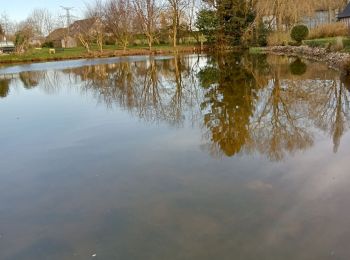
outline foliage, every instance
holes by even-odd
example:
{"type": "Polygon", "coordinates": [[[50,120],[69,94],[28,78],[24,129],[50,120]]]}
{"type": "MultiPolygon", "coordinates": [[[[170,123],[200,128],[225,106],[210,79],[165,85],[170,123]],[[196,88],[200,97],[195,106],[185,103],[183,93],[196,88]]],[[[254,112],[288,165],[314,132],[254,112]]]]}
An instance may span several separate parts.
{"type": "Polygon", "coordinates": [[[217,14],[216,12],[212,10],[203,9],[201,10],[200,10],[197,17],[196,24],[195,24],[199,31],[205,35],[207,40],[207,43],[211,44],[215,42],[216,36],[217,31],[219,27],[219,23],[218,19],[217,14]]]}
{"type": "Polygon", "coordinates": [[[212,150],[219,150],[227,156],[232,156],[243,151],[245,146],[250,140],[249,127],[250,119],[253,113],[255,104],[257,84],[252,74],[242,66],[242,55],[231,54],[221,56],[221,54],[200,71],[198,75],[201,86],[206,89],[204,99],[200,107],[204,113],[204,124],[208,131],[208,137],[212,145],[212,150]]]}
{"type": "Polygon", "coordinates": [[[9,86],[10,80],[8,79],[0,79],[0,98],[3,98],[7,96],[9,92],[9,86]]]}
{"type": "Polygon", "coordinates": [[[251,4],[245,0],[224,0],[220,1],[217,9],[218,13],[220,28],[222,28],[224,37],[223,42],[225,42],[236,46],[242,44],[241,39],[246,29],[254,22],[255,16],[251,4]]]}
{"type": "Polygon", "coordinates": [[[270,32],[266,24],[261,22],[261,24],[260,22],[255,30],[254,28],[254,38],[252,42],[251,41],[251,45],[264,47],[268,45],[268,36],[270,32]]]}
{"type": "Polygon", "coordinates": [[[235,46],[243,44],[242,38],[244,34],[253,22],[255,18],[255,14],[253,11],[252,2],[244,0],[224,0],[216,2],[215,3],[208,0],[206,2],[210,5],[211,9],[203,9],[198,13],[196,25],[199,30],[204,33],[207,38],[209,43],[216,43],[217,47],[221,48],[231,44],[235,46]]]}
{"type": "Polygon", "coordinates": [[[258,47],[250,47],[249,49],[249,53],[252,54],[261,54],[262,52],[262,48],[258,47]]]}
{"type": "Polygon", "coordinates": [[[336,37],[335,41],[330,47],[332,51],[340,51],[345,48],[344,47],[344,46],[342,37],[336,37]]]}
{"type": "Polygon", "coordinates": [[[44,42],[41,47],[46,48],[53,48],[54,46],[53,42],[51,41],[47,42],[44,42]]]}
{"type": "Polygon", "coordinates": [[[345,23],[341,22],[335,22],[337,23],[333,23],[321,25],[313,29],[311,29],[309,34],[308,39],[312,39],[323,38],[341,36],[345,36],[349,35],[349,29],[347,25],[345,23]]]}
{"type": "Polygon", "coordinates": [[[291,33],[291,38],[297,42],[300,43],[308,36],[309,32],[307,26],[303,25],[297,25],[293,27],[291,33]]]}

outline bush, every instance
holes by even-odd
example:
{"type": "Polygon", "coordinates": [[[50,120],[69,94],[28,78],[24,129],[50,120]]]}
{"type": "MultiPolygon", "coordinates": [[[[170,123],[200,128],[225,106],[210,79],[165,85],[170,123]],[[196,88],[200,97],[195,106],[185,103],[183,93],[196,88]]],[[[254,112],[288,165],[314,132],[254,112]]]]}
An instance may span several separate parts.
{"type": "Polygon", "coordinates": [[[54,46],[53,42],[49,41],[50,42],[44,42],[41,47],[46,48],[53,48],[54,46]]]}
{"type": "Polygon", "coordinates": [[[266,25],[262,23],[260,23],[257,29],[257,42],[258,46],[267,46],[268,44],[267,36],[268,36],[269,31],[266,25]]]}
{"type": "Polygon", "coordinates": [[[332,44],[331,49],[333,51],[340,51],[344,49],[344,46],[342,37],[336,37],[336,39],[334,43],[332,44]]]}
{"type": "Polygon", "coordinates": [[[307,26],[303,25],[298,25],[294,26],[291,32],[291,38],[297,42],[300,43],[308,36],[309,32],[307,26]]]}
{"type": "Polygon", "coordinates": [[[348,28],[346,24],[341,22],[336,22],[338,23],[333,23],[321,25],[311,30],[310,31],[308,38],[310,39],[325,38],[329,37],[346,36],[349,34],[348,28]]]}

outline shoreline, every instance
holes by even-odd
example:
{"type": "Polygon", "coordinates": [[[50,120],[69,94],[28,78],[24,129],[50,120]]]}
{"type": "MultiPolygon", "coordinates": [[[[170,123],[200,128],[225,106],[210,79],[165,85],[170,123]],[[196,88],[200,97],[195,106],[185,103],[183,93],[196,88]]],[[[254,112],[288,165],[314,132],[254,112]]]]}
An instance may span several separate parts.
{"type": "Polygon", "coordinates": [[[273,46],[271,47],[263,47],[259,48],[259,52],[261,53],[278,55],[282,56],[286,56],[304,58],[309,60],[321,62],[325,62],[330,68],[336,69],[344,72],[349,73],[350,66],[350,54],[341,52],[334,52],[330,51],[325,48],[304,46],[273,46]]]}
{"type": "Polygon", "coordinates": [[[0,65],[12,65],[33,63],[42,62],[73,60],[87,59],[102,58],[125,57],[127,56],[150,55],[177,54],[175,53],[199,53],[208,49],[205,46],[201,51],[201,48],[197,46],[189,46],[187,47],[179,47],[175,49],[174,48],[164,49],[155,49],[151,51],[147,49],[132,49],[124,51],[125,50],[108,50],[101,52],[97,51],[93,51],[89,53],[87,52],[78,55],[66,56],[61,56],[44,57],[42,58],[38,57],[32,58],[28,57],[24,57],[23,56],[21,60],[21,55],[16,56],[16,59],[11,58],[7,59],[0,59],[0,65]]]}

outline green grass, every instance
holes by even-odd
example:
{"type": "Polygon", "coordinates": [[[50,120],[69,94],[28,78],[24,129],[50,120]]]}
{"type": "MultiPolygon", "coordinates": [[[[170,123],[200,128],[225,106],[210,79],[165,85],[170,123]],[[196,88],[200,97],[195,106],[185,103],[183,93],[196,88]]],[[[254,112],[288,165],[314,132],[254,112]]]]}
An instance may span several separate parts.
{"type": "MultiPolygon", "coordinates": [[[[324,38],[308,40],[304,40],[303,43],[311,47],[321,47],[325,48],[326,47],[330,45],[328,44],[335,44],[336,42],[336,38],[338,37],[330,37],[328,38],[324,38]]],[[[350,51],[350,38],[348,37],[342,37],[343,41],[344,49],[344,51],[350,51]]]]}
{"type": "MultiPolygon", "coordinates": [[[[31,49],[26,52],[22,54],[18,54],[14,53],[6,55],[0,55],[0,63],[8,63],[31,62],[36,61],[57,60],[70,59],[81,58],[94,57],[93,54],[88,53],[85,48],[81,47],[75,47],[77,48],[56,49],[56,54],[49,54],[49,48],[35,49],[31,49]]],[[[139,51],[148,50],[148,45],[139,45],[135,46],[128,46],[126,53],[131,55],[136,54],[139,49],[139,51]]],[[[118,46],[112,45],[105,45],[103,47],[104,53],[100,56],[105,55],[114,51],[121,51],[124,49],[118,46]]],[[[154,45],[152,49],[155,51],[168,51],[173,50],[173,47],[167,44],[162,45],[154,45]]],[[[91,51],[95,52],[99,51],[97,45],[91,46],[91,51]]],[[[194,46],[193,44],[183,44],[178,47],[187,47],[194,46]]],[[[97,52],[96,56],[99,57],[99,55],[97,52]]]]}
{"type": "Polygon", "coordinates": [[[0,61],[9,61],[16,62],[27,61],[38,60],[55,59],[72,58],[81,56],[86,52],[84,48],[77,47],[79,48],[74,48],[64,49],[64,51],[57,51],[56,54],[49,54],[49,50],[48,48],[36,49],[32,49],[28,51],[23,54],[17,54],[13,53],[8,55],[4,55],[0,56],[0,61]]]}
{"type": "Polygon", "coordinates": [[[252,54],[261,54],[262,52],[262,48],[260,47],[250,47],[249,49],[249,53],[252,54]]]}

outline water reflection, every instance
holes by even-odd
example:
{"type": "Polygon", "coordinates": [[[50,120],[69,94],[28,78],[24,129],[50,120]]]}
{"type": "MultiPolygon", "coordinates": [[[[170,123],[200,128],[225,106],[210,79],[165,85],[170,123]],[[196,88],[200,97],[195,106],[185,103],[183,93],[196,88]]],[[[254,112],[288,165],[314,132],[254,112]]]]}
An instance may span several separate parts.
{"type": "Polygon", "coordinates": [[[37,88],[51,94],[56,93],[63,89],[74,89],[84,94],[90,94],[99,102],[111,109],[115,106],[121,107],[133,115],[148,122],[165,123],[174,126],[181,126],[187,123],[202,128],[203,142],[201,147],[215,157],[259,153],[274,161],[282,160],[287,155],[308,149],[314,144],[316,129],[329,134],[332,140],[334,153],[338,151],[342,137],[349,127],[349,78],[329,69],[323,64],[312,63],[293,58],[269,56],[254,56],[226,53],[221,55],[205,56],[175,56],[170,59],[157,59],[153,57],[143,61],[120,62],[113,64],[101,64],[55,71],[22,72],[18,74],[4,75],[0,78],[0,97],[5,98],[10,92],[11,86],[21,84],[25,89],[37,88]]]}
{"type": "Polygon", "coordinates": [[[9,79],[3,78],[5,79],[0,79],[0,97],[2,98],[6,97],[9,93],[9,89],[10,89],[9,85],[10,83],[10,79],[9,79]]]}

